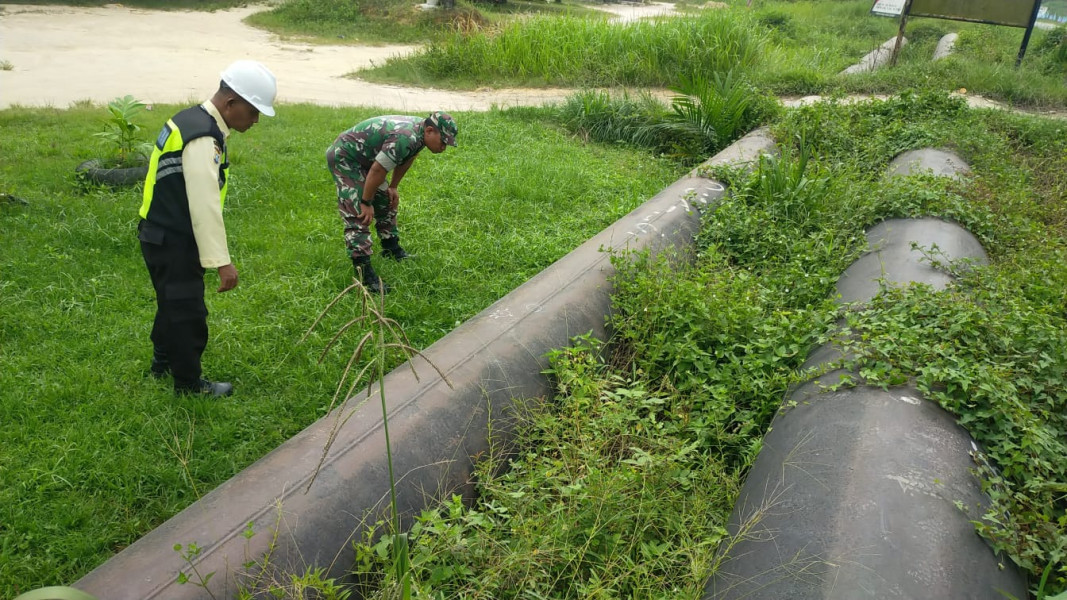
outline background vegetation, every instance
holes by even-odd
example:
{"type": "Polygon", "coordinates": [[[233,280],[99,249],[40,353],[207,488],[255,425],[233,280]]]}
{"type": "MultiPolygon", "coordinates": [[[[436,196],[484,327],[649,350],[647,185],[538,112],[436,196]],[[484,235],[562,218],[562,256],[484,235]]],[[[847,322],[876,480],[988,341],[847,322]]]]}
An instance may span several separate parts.
{"type": "Polygon", "coordinates": [[[420,53],[359,72],[357,76],[373,80],[450,87],[522,85],[543,86],[671,86],[682,78],[722,71],[725,65],[740,69],[753,84],[780,95],[851,93],[894,93],[904,88],[952,91],[962,89],[998,100],[1035,108],[1067,107],[1067,59],[1062,30],[1035,30],[1021,68],[1013,68],[1023,34],[1023,29],[922,18],[909,19],[907,44],[899,55],[900,68],[844,77],[839,73],[897,33],[898,23],[893,19],[871,16],[869,0],[819,1],[759,0],[750,9],[746,2],[732,1],[728,6],[687,11],[685,16],[619,24],[575,18],[554,19],[543,17],[460,31],[434,40],[420,53]],[[948,32],[960,33],[956,54],[936,63],[930,60],[937,41],[948,32]]]}
{"type": "Polygon", "coordinates": [[[453,33],[460,34],[531,15],[539,14],[560,15],[582,15],[590,18],[605,19],[604,13],[587,8],[581,2],[551,3],[535,0],[513,0],[502,4],[459,1],[453,9],[428,11],[420,9],[417,2],[405,0],[344,0],[329,2],[318,0],[288,0],[268,10],[254,14],[247,19],[249,24],[269,29],[284,35],[323,41],[327,43],[378,43],[423,42],[448,36],[453,33]]]}

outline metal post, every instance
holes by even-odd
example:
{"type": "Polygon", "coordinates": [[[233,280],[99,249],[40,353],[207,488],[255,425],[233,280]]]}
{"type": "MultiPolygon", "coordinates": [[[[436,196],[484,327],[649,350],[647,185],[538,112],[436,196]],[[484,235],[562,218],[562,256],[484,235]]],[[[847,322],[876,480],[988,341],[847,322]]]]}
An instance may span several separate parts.
{"type": "Polygon", "coordinates": [[[905,5],[902,11],[899,29],[892,54],[890,63],[891,67],[896,65],[898,54],[901,47],[907,21],[907,18],[912,4],[912,0],[907,0],[905,5]]]}
{"type": "Polygon", "coordinates": [[[1034,3],[1030,20],[1022,41],[1020,49],[1015,64],[1015,68],[1018,69],[1024,56],[1033,30],[1035,26],[1041,3],[1040,0],[1034,0],[1034,3]]]}

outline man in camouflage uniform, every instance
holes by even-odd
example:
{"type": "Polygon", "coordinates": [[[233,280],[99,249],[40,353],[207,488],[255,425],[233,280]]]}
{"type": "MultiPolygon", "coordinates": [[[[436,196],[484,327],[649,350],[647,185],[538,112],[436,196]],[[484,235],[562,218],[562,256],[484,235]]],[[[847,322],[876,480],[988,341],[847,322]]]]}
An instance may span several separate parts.
{"type": "Polygon", "coordinates": [[[412,257],[400,245],[396,222],[399,202],[398,185],[424,146],[436,154],[444,151],[447,145],[456,146],[457,125],[449,114],[437,111],[425,118],[395,115],[374,117],[359,123],[339,136],[326,152],[327,163],[335,181],[338,195],[338,208],[345,224],[344,238],[356,272],[367,289],[375,293],[385,293],[390,288],[381,282],[370,263],[371,250],[370,225],[373,218],[384,255],[398,261],[412,257]],[[387,185],[386,178],[391,171],[392,177],[387,185]]]}

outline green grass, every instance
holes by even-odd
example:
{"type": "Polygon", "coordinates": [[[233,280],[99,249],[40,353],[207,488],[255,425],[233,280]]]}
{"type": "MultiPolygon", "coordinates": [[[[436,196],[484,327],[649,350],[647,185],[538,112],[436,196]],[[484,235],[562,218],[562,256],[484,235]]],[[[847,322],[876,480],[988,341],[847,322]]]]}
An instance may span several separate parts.
{"type": "Polygon", "coordinates": [[[917,21],[914,28],[919,35],[912,36],[913,42],[902,50],[898,67],[842,79],[836,89],[847,93],[856,92],[893,93],[905,88],[925,88],[952,91],[961,89],[1022,107],[1063,109],[1067,104],[1064,82],[1067,77],[1067,62],[1060,58],[1061,30],[1035,31],[1021,67],[1015,68],[1022,32],[1017,29],[985,25],[963,24],[946,25],[947,21],[936,22],[926,19],[917,21]],[[940,36],[951,31],[959,31],[955,54],[933,64],[929,59],[940,36]]]}
{"type": "MultiPolygon", "coordinates": [[[[983,242],[992,264],[962,276],[957,285],[938,295],[921,286],[878,299],[866,311],[847,314],[859,358],[852,366],[874,385],[890,386],[913,377],[928,398],[954,413],[980,444],[1000,473],[980,472],[995,503],[976,529],[1031,574],[1033,599],[1067,591],[1067,507],[1061,490],[1067,467],[1067,213],[1063,173],[1067,171],[1067,124],[970,108],[943,94],[922,94],[859,105],[834,103],[790,111],[772,127],[777,140],[786,140],[783,159],[764,161],[755,174],[716,170],[734,192],[703,223],[696,262],[619,256],[615,284],[612,348],[603,355],[588,338],[551,355],[558,393],[549,403],[532,403],[518,425],[522,433],[512,448],[497,448],[479,467],[479,500],[467,507],[456,498],[422,514],[412,532],[413,588],[439,599],[547,597],[557,599],[698,597],[731,541],[725,522],[767,428],[809,351],[827,342],[842,312],[832,301],[838,276],[864,251],[864,231],[885,218],[935,216],[960,222],[983,242]],[[932,177],[885,179],[887,163],[901,151],[929,146],[951,148],[972,166],[975,175],[965,184],[932,177]]],[[[357,569],[369,598],[396,598],[397,583],[387,575],[389,537],[358,547],[357,569]]]]}
{"type": "MultiPolygon", "coordinates": [[[[875,197],[876,216],[934,215],[956,220],[973,232],[990,254],[991,266],[962,276],[959,286],[940,296],[922,288],[891,295],[850,320],[861,356],[856,367],[872,384],[885,385],[912,376],[927,396],[949,410],[983,447],[1000,473],[979,470],[995,505],[978,524],[978,531],[1032,575],[1035,597],[1067,590],[1067,563],[1062,559],[1067,542],[1067,509],[1061,483],[1067,475],[1067,425],[1064,402],[1067,397],[1065,338],[1067,327],[1067,272],[1063,258],[1067,247],[1064,168],[1067,126],[1061,121],[1024,118],[1001,112],[967,111],[944,99],[928,98],[921,103],[892,101],[870,110],[818,108],[797,113],[790,126],[820,147],[828,164],[859,162],[880,169],[883,161],[873,159],[922,145],[954,148],[975,170],[975,178],[964,186],[928,180],[921,185],[896,182],[866,189],[861,194],[875,197]],[[1038,584],[1047,570],[1048,580],[1038,584]]],[[[861,222],[868,219],[853,206],[848,209],[861,222]]],[[[858,191],[845,197],[851,202],[861,199],[858,191]]]]}
{"type": "Polygon", "coordinates": [[[756,3],[753,16],[770,37],[771,42],[760,68],[751,74],[752,78],[781,95],[804,95],[822,93],[832,90],[838,73],[861,60],[866,54],[897,33],[896,21],[869,15],[870,3],[856,2],[804,2],[770,2],[756,3]]]}
{"type": "Polygon", "coordinates": [[[953,91],[963,88],[970,92],[1022,106],[1042,108],[1067,106],[1067,89],[1064,85],[1067,65],[1056,58],[1057,46],[1045,44],[1055,33],[1044,30],[1034,30],[1025,59],[1018,70],[1014,66],[1023,35],[1023,29],[923,18],[909,19],[906,31],[909,42],[902,50],[896,68],[884,68],[868,74],[844,76],[837,75],[882,43],[896,36],[899,21],[869,15],[870,2],[777,2],[767,1],[756,12],[756,19],[769,29],[773,41],[764,60],[751,76],[755,81],[779,94],[792,95],[847,93],[897,93],[905,89],[953,91]],[[956,51],[950,59],[934,63],[930,59],[939,38],[950,32],[960,33],[956,51]]]}
{"type": "MultiPolygon", "coordinates": [[[[225,221],[241,286],[226,294],[207,293],[211,341],[204,358],[205,375],[235,382],[237,395],[226,401],[176,400],[168,385],[146,377],[154,299],[135,236],[140,189],[80,191],[73,181],[73,166],[96,153],[91,135],[102,128],[103,108],[11,109],[0,113],[0,192],[28,200],[28,205],[0,203],[0,372],[0,597],[41,586],[69,583],[323,415],[350,349],[337,349],[320,366],[315,360],[331,333],[346,317],[336,310],[303,346],[296,342],[331,298],[352,280],[352,267],[345,254],[335,196],[323,153],[337,134],[374,111],[284,105],[276,117],[231,140],[233,168],[225,221]]],[[[416,261],[396,265],[376,259],[380,274],[395,287],[386,312],[401,323],[417,348],[427,346],[676,179],[681,168],[624,147],[586,145],[545,121],[544,112],[527,109],[458,114],[460,148],[420,157],[401,187],[401,230],[405,247],[420,255],[416,261]]],[[[176,107],[157,106],[138,123],[154,132],[176,107]]]]}
{"type": "Polygon", "coordinates": [[[522,85],[531,86],[555,85],[569,87],[626,85],[631,86],[664,87],[677,82],[681,76],[691,76],[706,72],[750,67],[758,62],[762,39],[758,33],[752,33],[749,20],[742,14],[719,11],[706,11],[699,16],[637,21],[625,24],[612,24],[603,20],[570,16],[556,17],[542,16],[510,22],[496,29],[454,34],[430,45],[411,59],[391,59],[381,66],[358,73],[361,77],[390,82],[428,82],[450,87],[522,85]]]}
{"type": "MultiPolygon", "coordinates": [[[[413,2],[356,0],[288,0],[247,17],[249,24],[283,35],[321,43],[428,43],[421,52],[353,74],[373,81],[456,89],[505,86],[622,87],[671,87],[688,77],[740,68],[754,85],[780,95],[867,93],[893,94],[903,89],[954,91],[960,89],[1025,108],[1067,109],[1067,42],[1063,30],[1035,30],[1021,68],[1014,67],[1023,34],[1023,29],[925,18],[910,19],[907,32],[910,42],[901,52],[898,67],[845,77],[838,74],[897,33],[897,20],[870,15],[870,0],[759,0],[750,7],[743,0],[731,0],[726,8],[701,9],[682,4],[682,16],[619,24],[609,22],[605,14],[579,2],[554,3],[519,0],[502,4],[459,0],[454,10],[421,11],[413,2]],[[950,31],[961,35],[952,58],[934,64],[929,59],[939,38],[950,31]]],[[[237,4],[186,0],[179,4],[142,0],[132,5],[148,8],[226,8],[237,4]]]]}
{"type": "Polygon", "coordinates": [[[655,152],[675,156],[695,164],[718,152],[777,113],[780,106],[739,77],[734,77],[731,73],[724,77],[715,74],[711,80],[700,77],[685,81],[675,89],[669,108],[656,98],[647,94],[632,97],[628,94],[614,95],[601,91],[584,91],[573,95],[559,107],[559,119],[570,129],[584,138],[611,143],[628,143],[647,148],[655,152]]]}

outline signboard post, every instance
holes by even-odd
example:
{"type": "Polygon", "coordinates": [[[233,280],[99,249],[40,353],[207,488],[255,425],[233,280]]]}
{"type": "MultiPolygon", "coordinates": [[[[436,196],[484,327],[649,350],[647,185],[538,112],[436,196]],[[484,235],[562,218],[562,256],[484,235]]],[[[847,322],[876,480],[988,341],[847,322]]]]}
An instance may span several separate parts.
{"type": "Polygon", "coordinates": [[[1032,10],[1032,14],[1022,41],[1015,65],[1016,69],[1020,65],[1025,53],[1036,22],[1038,13],[1039,13],[1041,2],[1040,0],[1035,0],[1032,10]]]}
{"type": "Polygon", "coordinates": [[[1017,69],[1023,58],[1040,9],[1041,0],[876,0],[871,10],[872,14],[884,16],[900,16],[901,20],[900,28],[891,61],[895,65],[908,16],[916,16],[1018,27],[1026,29],[1015,65],[1017,69]]]}
{"type": "Polygon", "coordinates": [[[876,0],[871,10],[872,14],[881,16],[894,17],[901,16],[906,0],[876,0]]]}
{"type": "Polygon", "coordinates": [[[908,16],[913,0],[906,0],[902,9],[900,24],[893,51],[891,56],[890,65],[895,67],[905,31],[908,16]]]}

